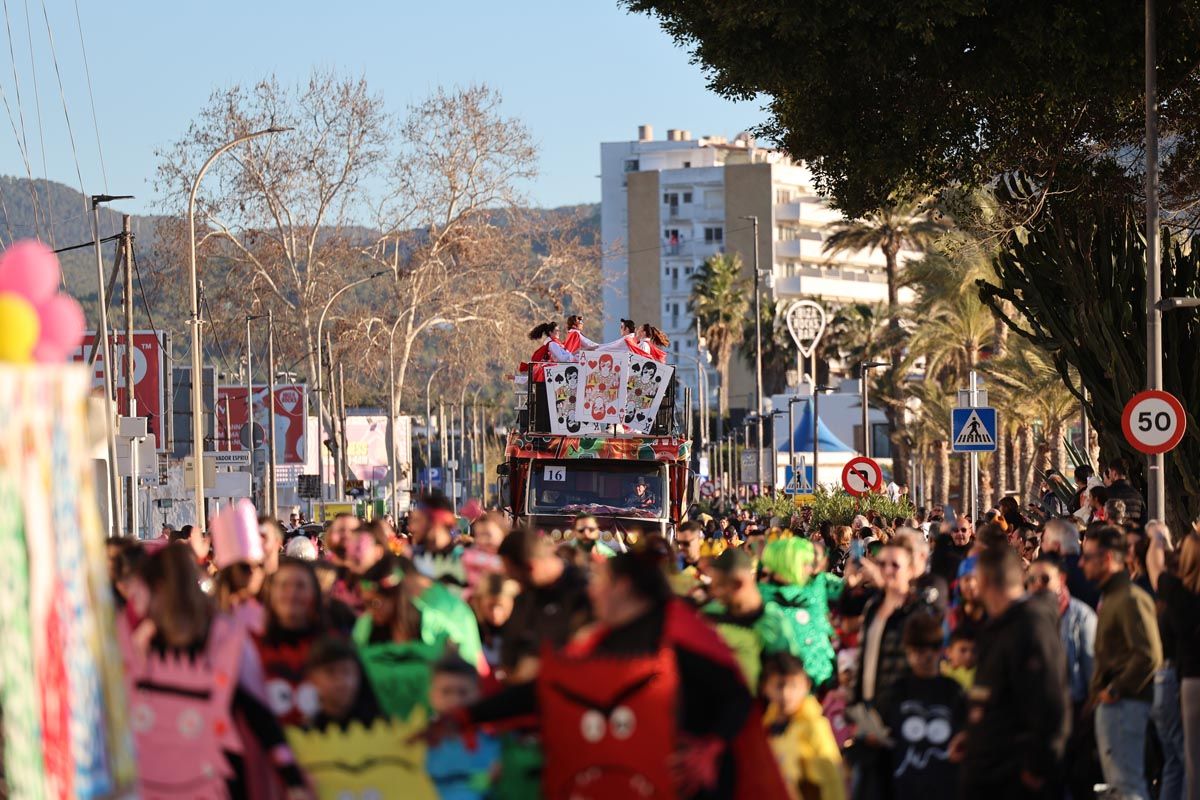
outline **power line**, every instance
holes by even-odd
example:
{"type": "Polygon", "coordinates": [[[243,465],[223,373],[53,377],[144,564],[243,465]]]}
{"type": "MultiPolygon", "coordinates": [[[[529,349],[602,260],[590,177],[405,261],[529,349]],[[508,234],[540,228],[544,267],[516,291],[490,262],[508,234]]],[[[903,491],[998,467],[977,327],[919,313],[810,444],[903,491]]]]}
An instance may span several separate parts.
{"type": "Polygon", "coordinates": [[[58,63],[52,31],[46,7],[45,0],[42,0],[41,4],[53,63],[56,75],[69,138],[80,187],[81,199],[86,210],[88,198],[83,179],[73,129],[70,118],[60,68],[58,63]]]}
{"type": "Polygon", "coordinates": [[[91,78],[80,14],[78,0],[74,4],[86,77],[92,116],[105,192],[108,192],[107,176],[97,117],[91,78]]]}
{"type": "MultiPolygon", "coordinates": [[[[44,129],[40,101],[40,95],[32,36],[32,27],[28,4],[29,0],[24,0],[24,6],[28,45],[38,128],[41,159],[43,167],[43,186],[48,186],[48,171],[46,149],[44,139],[44,129]]],[[[47,214],[51,247],[56,247],[56,237],[54,217],[54,209],[50,207],[47,214]]]]}
{"type": "Polygon", "coordinates": [[[20,134],[17,133],[17,126],[13,120],[6,93],[4,97],[4,102],[22,158],[30,184],[30,189],[34,210],[34,223],[35,233],[40,239],[41,233],[41,224],[38,216],[45,217],[41,210],[36,185],[33,179],[28,152],[28,147],[25,124],[23,114],[23,105],[20,93],[20,84],[15,61],[15,51],[13,43],[8,5],[7,0],[4,0],[3,4],[10,51],[10,58],[20,121],[20,134]]]}
{"type": "Polygon", "coordinates": [[[207,296],[202,291],[200,297],[213,329],[214,333],[213,337],[223,360],[227,368],[231,364],[225,351],[220,337],[216,335],[216,328],[215,317],[212,312],[208,302],[207,296]]]}
{"type": "Polygon", "coordinates": [[[149,324],[151,330],[157,330],[157,326],[155,325],[149,303],[144,289],[144,285],[141,278],[137,260],[134,249],[131,246],[130,250],[132,257],[131,259],[136,280],[142,300],[149,324]]]}

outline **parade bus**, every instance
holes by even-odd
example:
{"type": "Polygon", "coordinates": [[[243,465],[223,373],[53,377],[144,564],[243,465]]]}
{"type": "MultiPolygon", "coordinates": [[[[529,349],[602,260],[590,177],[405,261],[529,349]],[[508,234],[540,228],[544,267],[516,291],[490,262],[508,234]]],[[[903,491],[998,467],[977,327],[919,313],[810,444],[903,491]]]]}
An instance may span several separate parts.
{"type": "MultiPolygon", "coordinates": [[[[538,412],[539,403],[546,402],[537,383],[518,384],[518,425],[509,433],[504,462],[499,467],[503,497],[507,498],[513,522],[548,531],[570,531],[573,518],[582,514],[596,516],[604,532],[657,532],[671,536],[691,502],[694,479],[691,467],[690,419],[680,426],[675,406],[675,387],[672,375],[648,433],[629,432],[615,424],[606,430],[583,433],[553,433],[543,421],[547,415],[538,412]]],[[[685,409],[689,399],[685,390],[685,409]]]]}

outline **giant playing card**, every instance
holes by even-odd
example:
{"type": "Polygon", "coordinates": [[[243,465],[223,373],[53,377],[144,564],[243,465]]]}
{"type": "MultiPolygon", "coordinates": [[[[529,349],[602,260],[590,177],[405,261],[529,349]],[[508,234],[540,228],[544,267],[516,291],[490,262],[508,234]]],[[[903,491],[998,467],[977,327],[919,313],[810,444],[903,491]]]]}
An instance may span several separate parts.
{"type": "Polygon", "coordinates": [[[633,432],[644,434],[649,433],[656,417],[664,395],[673,375],[674,367],[658,363],[652,359],[630,353],[628,357],[628,377],[626,383],[626,397],[623,423],[633,432]]]}
{"type": "Polygon", "coordinates": [[[577,393],[576,421],[600,425],[622,424],[624,418],[626,391],[626,379],[629,367],[626,355],[594,351],[589,354],[583,363],[580,384],[583,390],[577,393]]]}
{"type": "Polygon", "coordinates": [[[603,431],[603,426],[591,422],[577,420],[576,415],[580,385],[580,376],[583,366],[575,363],[561,363],[544,366],[545,383],[550,401],[550,425],[552,433],[562,435],[596,434],[603,431]]]}

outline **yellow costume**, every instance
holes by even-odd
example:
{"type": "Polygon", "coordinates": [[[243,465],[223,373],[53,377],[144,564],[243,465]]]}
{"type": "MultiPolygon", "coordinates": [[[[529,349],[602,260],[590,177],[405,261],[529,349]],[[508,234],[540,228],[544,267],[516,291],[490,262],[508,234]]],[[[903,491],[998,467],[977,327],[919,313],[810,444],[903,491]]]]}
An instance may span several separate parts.
{"type": "Polygon", "coordinates": [[[769,742],[787,787],[793,798],[807,800],[816,796],[823,800],[845,800],[845,785],[842,770],[842,757],[828,720],[824,717],[820,703],[811,695],[806,697],[798,711],[789,718],[783,716],[778,708],[772,705],[767,709],[764,720],[769,742]]]}

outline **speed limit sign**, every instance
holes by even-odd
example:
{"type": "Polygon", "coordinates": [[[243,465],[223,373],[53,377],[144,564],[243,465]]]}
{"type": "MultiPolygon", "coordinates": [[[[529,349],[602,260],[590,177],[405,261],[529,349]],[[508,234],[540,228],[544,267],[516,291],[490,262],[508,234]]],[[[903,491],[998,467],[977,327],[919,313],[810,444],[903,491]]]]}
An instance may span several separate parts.
{"type": "Polygon", "coordinates": [[[1125,406],[1122,419],[1123,432],[1128,442],[1140,452],[1151,455],[1165,453],[1176,447],[1186,431],[1186,417],[1181,402],[1166,391],[1146,390],[1135,395],[1125,406]]]}

